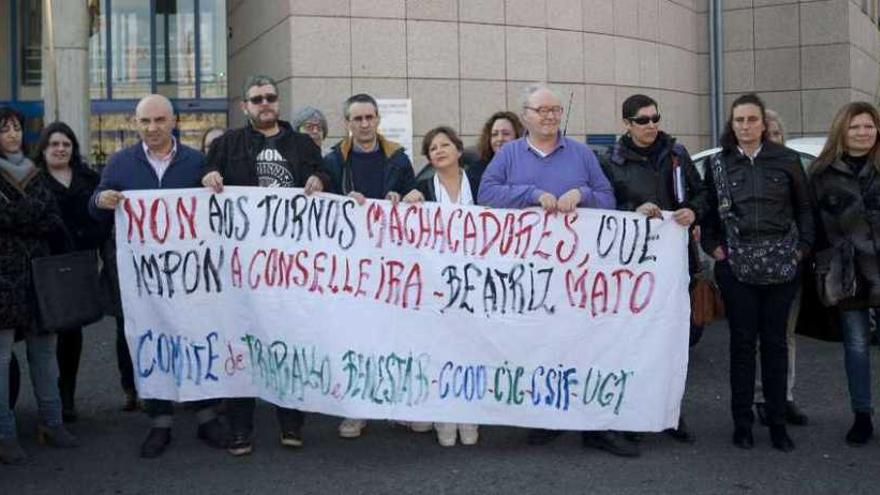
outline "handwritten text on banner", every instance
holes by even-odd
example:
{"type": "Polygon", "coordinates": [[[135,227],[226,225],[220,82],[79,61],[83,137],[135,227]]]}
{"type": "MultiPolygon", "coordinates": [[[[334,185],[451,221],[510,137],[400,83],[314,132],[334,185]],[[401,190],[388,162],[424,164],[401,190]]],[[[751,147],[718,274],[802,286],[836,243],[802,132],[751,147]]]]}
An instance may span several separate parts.
{"type": "Polygon", "coordinates": [[[686,375],[689,313],[686,230],[670,220],[649,220],[638,214],[586,209],[570,215],[547,215],[538,209],[513,210],[371,201],[360,207],[350,198],[330,195],[305,196],[299,189],[228,188],[218,196],[206,190],[130,191],[116,214],[117,255],[127,335],[141,397],[184,400],[218,397],[256,396],[280,405],[347,417],[427,420],[574,429],[660,430],[676,424],[686,375]]]}

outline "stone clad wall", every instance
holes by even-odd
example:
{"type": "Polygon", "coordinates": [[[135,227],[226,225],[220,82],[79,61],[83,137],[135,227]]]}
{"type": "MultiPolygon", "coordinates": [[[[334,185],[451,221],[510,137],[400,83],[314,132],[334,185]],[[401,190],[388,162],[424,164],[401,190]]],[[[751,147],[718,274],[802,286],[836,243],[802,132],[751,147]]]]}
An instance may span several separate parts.
{"type": "Polygon", "coordinates": [[[421,136],[434,125],[447,124],[461,131],[467,144],[474,142],[485,119],[496,110],[515,107],[520,89],[530,81],[547,81],[557,86],[566,96],[573,95],[568,124],[568,135],[582,139],[588,134],[620,134],[619,107],[625,96],[642,91],[660,100],[666,129],[677,135],[695,152],[705,144],[708,125],[707,84],[706,0],[228,0],[230,35],[229,45],[230,97],[237,105],[231,112],[231,125],[240,125],[243,117],[237,107],[241,84],[248,73],[267,73],[281,81],[284,115],[289,117],[294,107],[307,104],[318,107],[329,116],[332,142],[343,135],[340,103],[352,93],[367,92],[381,98],[407,97],[413,99],[414,147],[419,150],[421,136]]]}
{"type": "Polygon", "coordinates": [[[749,91],[759,91],[769,107],[779,111],[790,135],[827,133],[832,118],[839,107],[852,100],[877,101],[880,72],[880,42],[876,21],[876,4],[872,12],[869,1],[856,0],[725,0],[725,96],[728,103],[739,94],[749,91]],[[863,3],[868,7],[867,12],[862,10],[863,3]]]}

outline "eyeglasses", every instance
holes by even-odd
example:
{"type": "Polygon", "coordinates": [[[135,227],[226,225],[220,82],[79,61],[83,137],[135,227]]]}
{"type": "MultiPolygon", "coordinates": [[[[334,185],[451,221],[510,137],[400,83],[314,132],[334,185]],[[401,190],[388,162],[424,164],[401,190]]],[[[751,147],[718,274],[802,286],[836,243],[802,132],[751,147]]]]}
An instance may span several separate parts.
{"type": "Polygon", "coordinates": [[[631,117],[626,120],[631,121],[629,122],[639,125],[646,125],[650,123],[659,123],[661,119],[661,115],[659,113],[651,116],[645,116],[631,117]]]}
{"type": "Polygon", "coordinates": [[[547,117],[551,115],[558,116],[562,114],[564,109],[560,106],[546,107],[540,107],[538,108],[525,106],[524,109],[531,110],[537,113],[542,117],[547,117]]]}
{"type": "Polygon", "coordinates": [[[248,98],[248,101],[252,104],[257,105],[261,104],[265,101],[267,103],[274,103],[278,101],[278,94],[271,94],[260,95],[256,95],[248,98]]]}

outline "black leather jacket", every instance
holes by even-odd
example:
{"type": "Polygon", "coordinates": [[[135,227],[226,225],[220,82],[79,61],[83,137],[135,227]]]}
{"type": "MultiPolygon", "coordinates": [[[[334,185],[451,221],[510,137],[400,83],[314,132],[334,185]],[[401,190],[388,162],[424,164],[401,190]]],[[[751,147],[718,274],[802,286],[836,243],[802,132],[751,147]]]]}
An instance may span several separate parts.
{"type": "MultiPolygon", "coordinates": [[[[782,237],[789,231],[792,220],[796,223],[799,235],[799,251],[805,256],[814,244],[815,232],[806,175],[796,152],[781,145],[766,141],[753,161],[736,148],[722,150],[720,156],[728,177],[731,194],[733,212],[739,219],[740,232],[744,238],[751,239],[782,237]]],[[[711,254],[717,247],[725,245],[724,229],[719,216],[717,191],[711,167],[707,165],[706,178],[708,210],[700,223],[702,229],[701,245],[706,253],[711,254]]]]}

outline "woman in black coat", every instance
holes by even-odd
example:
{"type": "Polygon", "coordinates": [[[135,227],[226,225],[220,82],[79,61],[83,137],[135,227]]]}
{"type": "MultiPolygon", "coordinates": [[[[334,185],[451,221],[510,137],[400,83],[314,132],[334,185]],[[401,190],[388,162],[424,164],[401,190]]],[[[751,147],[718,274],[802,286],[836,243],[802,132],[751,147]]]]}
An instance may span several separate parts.
{"type": "Polygon", "coordinates": [[[764,104],[756,94],[746,94],[733,101],[726,129],[721,139],[722,149],[706,172],[707,198],[708,207],[702,221],[702,248],[716,259],[715,275],[724,299],[730,332],[730,364],[731,406],[734,425],[733,443],[740,448],[752,448],[754,444],[752,433],[756,352],[757,343],[760,338],[761,370],[771,441],[774,448],[788,452],[795,447],[785,427],[786,383],[788,363],[786,336],[786,319],[798,285],[798,263],[810,250],[814,237],[814,227],[806,178],[796,152],[768,140],[764,104]]]}
{"type": "Polygon", "coordinates": [[[18,111],[8,108],[0,108],[0,463],[21,463],[27,457],[18,442],[15,421],[8,399],[9,367],[12,345],[18,332],[26,340],[31,379],[37,401],[40,417],[37,433],[39,442],[61,447],[74,447],[79,442],[63,426],[55,360],[56,334],[43,332],[37,323],[33,283],[30,268],[32,258],[49,255],[49,240],[60,228],[61,221],[54,198],[46,183],[45,175],[22,153],[22,141],[24,118],[18,111]]]}
{"type": "MultiPolygon", "coordinates": [[[[60,254],[64,252],[99,249],[107,239],[110,231],[106,226],[92,219],[88,212],[88,202],[100,179],[99,175],[87,167],[82,158],[78,141],[72,129],[64,122],[54,122],[42,130],[34,155],[34,161],[37,167],[46,172],[47,184],[57,202],[65,228],[66,239],[54,242],[53,254],[60,254]]],[[[77,418],[74,399],[78,370],[82,348],[82,326],[58,332],[57,357],[59,372],[59,386],[62,404],[62,416],[65,422],[74,422],[77,418]]]]}
{"type": "Polygon", "coordinates": [[[853,445],[865,445],[873,435],[869,335],[869,310],[880,306],[880,268],[877,263],[880,252],[880,143],[878,137],[880,114],[870,102],[853,102],[842,107],[834,118],[824,149],[809,168],[811,190],[818,212],[817,272],[824,259],[837,264],[844,274],[851,274],[836,279],[835,302],[840,312],[840,322],[843,335],[845,364],[854,422],[846,436],[846,441],[853,445]],[[844,284],[845,279],[855,283],[844,284]]]}

